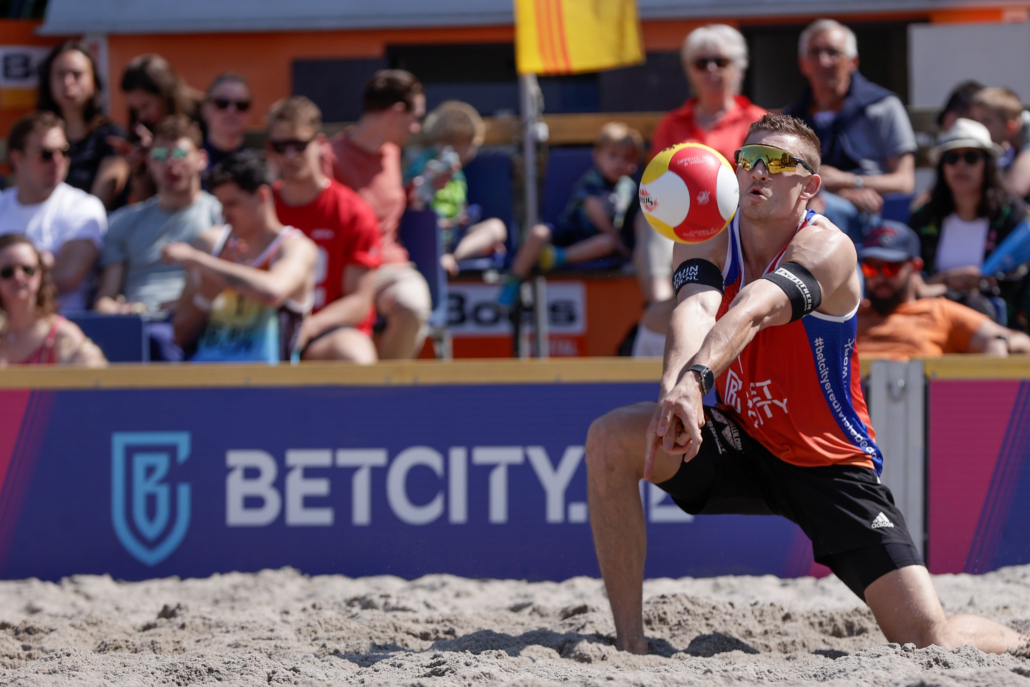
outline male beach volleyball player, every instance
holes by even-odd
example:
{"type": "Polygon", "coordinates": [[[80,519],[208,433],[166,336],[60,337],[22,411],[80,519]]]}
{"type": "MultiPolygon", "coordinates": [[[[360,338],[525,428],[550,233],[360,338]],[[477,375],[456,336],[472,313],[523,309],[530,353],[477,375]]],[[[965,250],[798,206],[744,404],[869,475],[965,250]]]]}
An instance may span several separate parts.
{"type": "Polygon", "coordinates": [[[671,319],[659,403],[644,403],[616,410],[593,422],[587,441],[590,517],[600,566],[614,616],[618,648],[638,653],[648,651],[642,623],[642,584],[646,544],[645,523],[637,485],[642,477],[660,486],[688,513],[778,514],[797,522],[812,540],[816,560],[829,566],[871,609],[888,641],[953,648],[967,643],[997,653],[1025,645],[1027,638],[993,621],[969,615],[946,617],[925,567],[887,488],[877,478],[882,462],[861,390],[854,344],[860,288],[854,244],[841,230],[805,207],[819,189],[819,140],[804,123],[789,116],[771,113],[752,125],[738,156],[739,210],[728,228],[703,244],[676,244],[674,281],[678,302],[671,319]],[[717,408],[702,407],[702,396],[715,386],[721,399],[717,408]]]}

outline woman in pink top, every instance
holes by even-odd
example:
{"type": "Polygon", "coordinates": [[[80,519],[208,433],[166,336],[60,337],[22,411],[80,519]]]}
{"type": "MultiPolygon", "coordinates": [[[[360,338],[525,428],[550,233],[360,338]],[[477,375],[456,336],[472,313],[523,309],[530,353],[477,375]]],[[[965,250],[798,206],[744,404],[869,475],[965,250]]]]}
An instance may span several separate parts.
{"type": "Polygon", "coordinates": [[[103,367],[106,363],[103,353],[76,325],[57,314],[56,290],[49,276],[48,269],[30,240],[22,234],[7,234],[0,237],[0,363],[0,367],[15,364],[51,364],[64,363],[103,367]]]}

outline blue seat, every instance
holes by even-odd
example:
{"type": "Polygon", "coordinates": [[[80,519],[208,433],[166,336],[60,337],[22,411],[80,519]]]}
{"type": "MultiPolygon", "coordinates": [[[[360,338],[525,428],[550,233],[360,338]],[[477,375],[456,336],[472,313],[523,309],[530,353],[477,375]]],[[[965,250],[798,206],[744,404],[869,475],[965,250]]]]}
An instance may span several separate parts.
{"type": "Polygon", "coordinates": [[[911,194],[888,194],[884,196],[884,204],[881,213],[882,218],[906,223],[910,216],[910,207],[914,196],[911,194]]]}
{"type": "MultiPolygon", "coordinates": [[[[568,202],[575,184],[593,165],[593,146],[577,146],[554,148],[549,149],[545,178],[541,217],[542,222],[553,225],[557,222],[568,202]]],[[[616,269],[626,262],[622,257],[606,257],[601,259],[563,266],[562,270],[573,271],[608,270],[616,269]]]]}
{"type": "Polygon", "coordinates": [[[429,318],[430,335],[437,344],[437,356],[446,359],[451,357],[449,333],[447,331],[447,318],[448,296],[446,273],[439,263],[444,250],[441,233],[438,229],[436,213],[432,209],[418,210],[408,209],[402,216],[398,231],[399,238],[408,251],[411,260],[426,280],[429,287],[433,309],[429,318]]]}
{"type": "Polygon", "coordinates": [[[67,319],[76,324],[103,352],[108,361],[116,363],[135,362],[147,362],[149,358],[149,351],[145,328],[145,321],[140,315],[116,315],[88,312],[69,316],[67,319]]]}
{"type": "Polygon", "coordinates": [[[470,205],[478,205],[480,209],[479,218],[484,219],[497,218],[504,222],[508,230],[507,255],[500,254],[460,261],[459,268],[463,271],[483,271],[489,269],[503,269],[507,258],[514,255],[518,243],[517,238],[519,234],[514,208],[512,177],[512,165],[510,155],[507,151],[497,150],[481,150],[475,159],[463,169],[468,185],[468,201],[470,205]]]}

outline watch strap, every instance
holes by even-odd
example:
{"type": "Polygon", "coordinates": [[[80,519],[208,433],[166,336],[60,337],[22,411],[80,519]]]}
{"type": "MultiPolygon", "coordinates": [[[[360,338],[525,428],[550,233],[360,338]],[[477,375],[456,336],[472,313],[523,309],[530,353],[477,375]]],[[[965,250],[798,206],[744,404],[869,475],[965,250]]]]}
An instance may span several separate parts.
{"type": "Polygon", "coordinates": [[[702,395],[706,395],[714,386],[715,379],[714,374],[710,368],[704,365],[698,364],[690,366],[689,370],[698,374],[702,392],[702,395]]]}

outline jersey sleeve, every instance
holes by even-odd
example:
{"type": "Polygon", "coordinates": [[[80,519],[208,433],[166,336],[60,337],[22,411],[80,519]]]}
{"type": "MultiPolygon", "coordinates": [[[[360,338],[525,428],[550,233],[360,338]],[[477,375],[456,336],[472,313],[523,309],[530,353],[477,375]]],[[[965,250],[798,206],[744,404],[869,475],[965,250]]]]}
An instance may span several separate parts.
{"type": "Polygon", "coordinates": [[[378,268],[382,263],[381,248],[381,234],[378,221],[371,208],[360,196],[354,195],[348,235],[352,238],[349,242],[349,253],[344,259],[345,264],[352,264],[371,269],[378,268]]]}
{"type": "Polygon", "coordinates": [[[973,335],[989,318],[984,314],[960,304],[945,298],[938,298],[938,307],[943,309],[945,317],[943,318],[950,324],[944,353],[969,353],[969,342],[973,335]]]}

